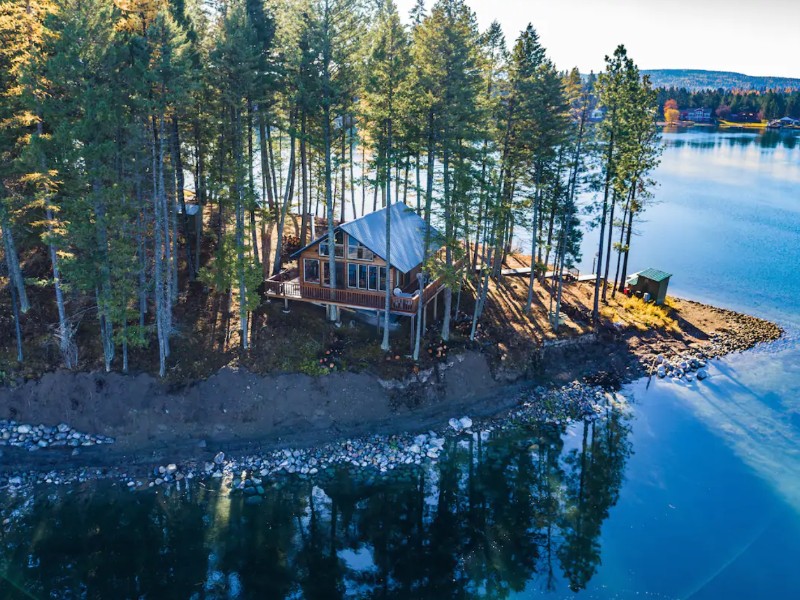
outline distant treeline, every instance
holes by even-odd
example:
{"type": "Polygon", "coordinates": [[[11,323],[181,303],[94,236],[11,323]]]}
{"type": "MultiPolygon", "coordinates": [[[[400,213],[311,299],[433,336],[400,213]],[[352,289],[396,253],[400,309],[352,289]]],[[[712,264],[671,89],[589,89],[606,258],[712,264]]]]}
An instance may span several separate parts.
{"type": "Polygon", "coordinates": [[[722,89],[727,90],[758,91],[779,90],[795,91],[800,90],[800,79],[769,76],[753,76],[732,72],[713,71],[682,69],[663,69],[659,70],[642,70],[642,75],[648,75],[653,86],[659,88],[683,88],[693,91],[722,89]]]}
{"type": "Polygon", "coordinates": [[[701,107],[710,108],[714,117],[725,119],[735,115],[751,115],[759,119],[776,119],[788,116],[800,120],[800,91],[783,92],[771,91],[763,92],[739,90],[727,90],[721,89],[692,91],[686,88],[664,87],[656,89],[659,106],[659,115],[663,114],[664,105],[667,100],[672,99],[676,101],[680,111],[701,107]]]}

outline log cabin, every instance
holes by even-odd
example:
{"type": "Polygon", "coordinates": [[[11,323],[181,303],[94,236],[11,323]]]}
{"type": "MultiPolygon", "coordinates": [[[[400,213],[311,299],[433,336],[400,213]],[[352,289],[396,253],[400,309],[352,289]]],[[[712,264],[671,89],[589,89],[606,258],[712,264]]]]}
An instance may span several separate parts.
{"type": "MultiPolygon", "coordinates": [[[[290,256],[298,264],[269,278],[265,283],[266,295],[284,299],[288,310],[288,300],[335,306],[340,308],[377,313],[379,323],[385,308],[385,294],[387,285],[391,291],[390,314],[415,318],[421,300],[425,310],[444,288],[441,278],[426,282],[421,294],[417,275],[422,273],[422,264],[425,257],[426,223],[416,212],[403,203],[396,203],[390,206],[337,226],[334,231],[335,287],[331,286],[329,267],[329,244],[327,232],[290,256]],[[387,214],[391,220],[390,265],[386,260],[386,224],[387,214]]],[[[427,257],[443,252],[440,234],[431,226],[427,238],[428,246],[427,257]]]]}

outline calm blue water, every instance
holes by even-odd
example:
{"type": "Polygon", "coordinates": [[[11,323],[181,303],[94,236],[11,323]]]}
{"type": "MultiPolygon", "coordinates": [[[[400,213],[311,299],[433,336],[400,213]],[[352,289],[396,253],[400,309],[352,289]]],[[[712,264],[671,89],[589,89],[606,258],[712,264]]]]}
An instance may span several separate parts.
{"type": "MultiPolygon", "coordinates": [[[[653,267],[673,273],[669,293],[742,309],[769,317],[800,324],[800,283],[796,274],[800,263],[800,133],[765,132],[761,134],[687,129],[680,133],[664,133],[665,150],[655,176],[659,184],[654,191],[655,196],[635,230],[630,259],[630,272],[653,267]]],[[[590,273],[597,248],[597,230],[585,235],[581,272],[590,273]]],[[[616,262],[612,257],[612,274],[616,262]]]]}
{"type": "MultiPolygon", "coordinates": [[[[667,146],[658,174],[657,204],[649,208],[633,248],[632,270],[653,266],[674,273],[670,292],[747,310],[783,322],[789,337],[773,346],[726,359],[711,366],[711,378],[701,384],[636,383],[626,389],[630,410],[593,424],[579,423],[568,428],[534,426],[483,441],[449,440],[445,459],[435,468],[407,471],[391,479],[340,471],[324,479],[274,481],[261,506],[249,506],[214,487],[192,487],[188,492],[130,493],[108,484],[42,489],[0,531],[0,598],[444,598],[743,599],[800,598],[800,344],[800,279],[793,275],[800,263],[800,145],[795,137],[691,131],[664,135],[667,146]]],[[[584,253],[590,271],[593,252],[589,235],[584,253]]],[[[19,505],[19,499],[4,499],[0,510],[19,505]]]]}
{"type": "MultiPolygon", "coordinates": [[[[626,484],[604,527],[601,541],[604,566],[590,584],[590,597],[719,598],[796,598],[800,592],[800,574],[795,565],[800,552],[800,347],[797,342],[800,313],[800,144],[797,135],[690,131],[664,134],[666,147],[657,176],[656,202],[646,212],[632,250],[633,271],[653,266],[671,272],[670,293],[740,309],[781,322],[788,330],[787,339],[769,348],[731,357],[715,366],[712,379],[701,385],[680,386],[658,382],[647,391],[641,383],[629,387],[637,405],[631,437],[634,453],[626,468],[626,484]]],[[[582,270],[590,271],[597,236],[587,236],[582,270]]]]}

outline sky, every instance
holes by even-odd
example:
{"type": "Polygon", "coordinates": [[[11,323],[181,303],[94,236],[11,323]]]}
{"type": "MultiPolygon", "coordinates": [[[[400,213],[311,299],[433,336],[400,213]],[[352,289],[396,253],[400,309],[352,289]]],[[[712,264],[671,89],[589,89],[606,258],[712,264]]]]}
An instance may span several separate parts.
{"type": "MultiPolygon", "coordinates": [[[[509,47],[529,21],[535,27],[550,57],[561,70],[578,66],[581,72],[602,71],[605,56],[612,54],[617,45],[624,44],[628,52],[641,69],[700,69],[738,72],[750,75],[800,77],[800,0],[763,0],[756,2],[736,0],[465,0],[475,12],[482,31],[495,19],[501,23],[509,47]]],[[[401,15],[406,16],[415,0],[395,0],[401,15]]],[[[429,9],[435,0],[424,0],[429,9]]]]}

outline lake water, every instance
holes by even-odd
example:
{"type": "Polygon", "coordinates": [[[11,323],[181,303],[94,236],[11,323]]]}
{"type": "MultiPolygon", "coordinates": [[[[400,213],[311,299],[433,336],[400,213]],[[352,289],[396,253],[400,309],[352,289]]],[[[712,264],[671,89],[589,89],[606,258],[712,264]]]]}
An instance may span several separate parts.
{"type": "MultiPolygon", "coordinates": [[[[384,478],[341,470],[319,480],[288,479],[271,484],[261,505],[251,506],[212,487],[130,493],[108,483],[39,490],[0,532],[0,598],[435,598],[750,599],[797,598],[800,590],[800,353],[797,334],[800,319],[800,146],[798,138],[773,134],[691,131],[664,135],[667,146],[657,177],[661,184],[632,251],[632,270],[653,266],[674,273],[670,292],[742,309],[782,322],[789,334],[777,344],[715,363],[708,381],[686,385],[657,381],[646,390],[643,381],[624,389],[630,409],[592,424],[532,427],[482,440],[449,440],[445,459],[437,466],[384,478]]],[[[594,252],[589,235],[584,253],[590,270],[594,252]]],[[[1,503],[5,510],[21,502],[10,497],[1,503]]]]}

